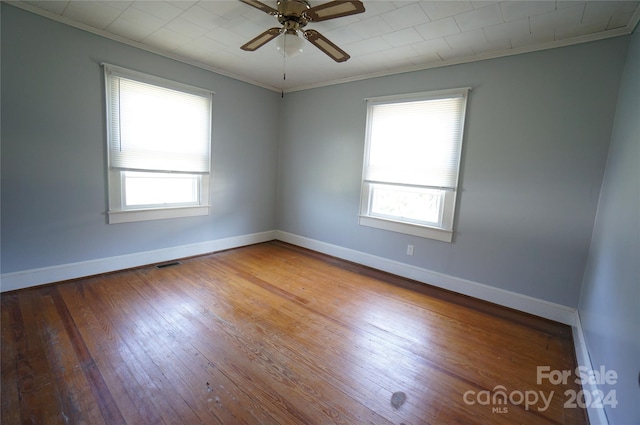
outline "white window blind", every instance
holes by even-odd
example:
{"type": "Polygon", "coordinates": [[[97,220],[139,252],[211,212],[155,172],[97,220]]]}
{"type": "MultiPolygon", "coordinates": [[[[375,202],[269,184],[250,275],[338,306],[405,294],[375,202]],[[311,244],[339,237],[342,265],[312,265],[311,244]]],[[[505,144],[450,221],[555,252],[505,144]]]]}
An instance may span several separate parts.
{"type": "Polygon", "coordinates": [[[369,100],[369,118],[366,137],[369,143],[368,161],[365,162],[364,179],[370,182],[382,182],[453,190],[457,183],[467,89],[454,93],[392,103],[388,100],[369,100]]]}
{"type": "Polygon", "coordinates": [[[451,242],[462,145],[468,87],[443,91],[367,99],[367,120],[361,205],[359,223],[368,226],[451,242]]]}
{"type": "Polygon", "coordinates": [[[151,84],[126,77],[117,71],[107,68],[109,86],[108,90],[110,109],[110,136],[109,151],[111,168],[126,170],[197,173],[208,173],[210,160],[210,134],[211,94],[207,92],[195,93],[151,84]]]}
{"type": "Polygon", "coordinates": [[[188,217],[209,214],[209,188],[212,102],[213,92],[195,87],[103,63],[105,74],[108,156],[109,223],[188,217]]]}

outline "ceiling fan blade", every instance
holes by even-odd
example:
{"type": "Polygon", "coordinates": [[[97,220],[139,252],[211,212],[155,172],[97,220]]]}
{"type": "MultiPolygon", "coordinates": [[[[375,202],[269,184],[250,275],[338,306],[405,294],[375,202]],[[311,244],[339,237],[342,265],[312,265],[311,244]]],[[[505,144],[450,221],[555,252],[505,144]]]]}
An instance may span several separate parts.
{"type": "Polygon", "coordinates": [[[334,0],[311,8],[305,11],[305,15],[309,21],[317,22],[341,17],[365,12],[364,4],[359,0],[334,0]]]}
{"type": "Polygon", "coordinates": [[[315,30],[305,30],[304,33],[304,37],[318,48],[337,62],[342,62],[347,61],[350,57],[348,54],[324,36],[315,30]]]}
{"type": "Polygon", "coordinates": [[[242,2],[258,9],[261,10],[266,13],[272,15],[277,15],[278,11],[275,9],[257,0],[239,0],[242,2]]]}
{"type": "Polygon", "coordinates": [[[275,38],[281,34],[281,28],[275,27],[267,30],[245,44],[241,48],[242,50],[249,51],[254,51],[261,47],[268,42],[275,38]]]}

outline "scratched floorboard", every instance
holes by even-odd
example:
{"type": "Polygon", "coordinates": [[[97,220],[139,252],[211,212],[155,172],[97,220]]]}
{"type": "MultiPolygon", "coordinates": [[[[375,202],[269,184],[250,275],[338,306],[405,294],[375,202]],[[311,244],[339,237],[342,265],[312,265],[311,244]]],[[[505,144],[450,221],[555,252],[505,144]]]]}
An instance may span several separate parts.
{"type": "Polygon", "coordinates": [[[161,269],[147,267],[1,294],[1,424],[382,424],[587,424],[584,409],[565,408],[566,392],[580,390],[571,379],[564,385],[536,382],[537,366],[548,366],[553,370],[573,370],[576,366],[569,327],[390,275],[280,242],[270,242],[185,260],[180,265],[161,269]]]}

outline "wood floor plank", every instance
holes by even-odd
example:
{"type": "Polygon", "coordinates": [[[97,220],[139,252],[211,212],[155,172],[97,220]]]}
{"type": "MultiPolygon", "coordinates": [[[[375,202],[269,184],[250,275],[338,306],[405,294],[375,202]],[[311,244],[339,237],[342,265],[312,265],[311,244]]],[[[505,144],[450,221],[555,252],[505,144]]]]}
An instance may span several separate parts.
{"type": "MultiPolygon", "coordinates": [[[[258,301],[270,295],[266,293],[258,293],[251,282],[247,281],[242,296],[244,302],[231,306],[229,311],[236,313],[240,310],[247,319],[242,322],[246,324],[241,330],[228,326],[227,333],[241,335],[246,343],[252,345],[257,345],[261,351],[268,352],[283,362],[285,366],[295,373],[299,373],[299,367],[303,365],[306,375],[310,372],[317,377],[321,377],[321,382],[327,382],[332,387],[327,391],[340,391],[346,395],[350,393],[350,388],[343,383],[341,379],[336,379],[332,374],[332,368],[316,361],[319,357],[320,351],[314,352],[311,348],[313,341],[306,341],[302,344],[297,337],[295,342],[285,336],[290,335],[294,327],[299,327],[291,317],[282,315],[275,309],[270,309],[268,316],[257,313],[255,306],[258,301]],[[286,323],[286,334],[277,329],[284,323],[286,323]]],[[[212,294],[211,301],[227,298],[224,290],[230,287],[223,282],[215,287],[219,292],[212,294]]],[[[371,416],[375,423],[384,423],[385,419],[374,412],[366,416],[371,416]]],[[[238,322],[226,319],[226,324],[234,324],[238,322]]],[[[353,363],[350,368],[355,368],[360,366],[353,363]]],[[[218,314],[223,315],[219,307],[218,314]]],[[[369,400],[360,400],[364,404],[369,400]]],[[[344,358],[339,360],[344,363],[344,358]]]]}
{"type": "MultiPolygon", "coordinates": [[[[220,373],[231,382],[233,387],[239,388],[244,392],[243,397],[255,399],[259,403],[254,403],[252,407],[267,416],[274,418],[266,423],[290,423],[303,415],[293,407],[289,405],[265,378],[260,367],[250,365],[251,358],[246,358],[241,351],[234,346],[215,322],[207,324],[202,323],[186,308],[180,312],[180,318],[172,313],[165,316],[168,322],[189,339],[195,350],[207,353],[208,373],[220,373]],[[211,339],[202,340],[198,338],[198,334],[207,334],[211,339]]],[[[208,375],[206,380],[215,388],[221,385],[219,377],[208,375]]],[[[172,298],[180,291],[172,290],[168,296],[172,298]]],[[[181,303],[185,308],[190,304],[189,300],[185,300],[181,303]]]]}
{"type": "MultiPolygon", "coordinates": [[[[249,339],[242,328],[211,314],[202,311],[195,315],[185,309],[183,313],[185,317],[190,317],[190,322],[198,324],[206,329],[207,334],[216,336],[219,343],[223,341],[227,343],[225,349],[235,354],[230,358],[222,358],[217,366],[230,373],[235,373],[239,370],[245,371],[250,370],[252,379],[261,378],[265,383],[271,381],[270,391],[274,394],[278,394],[281,401],[285,395],[293,392],[301,399],[307,399],[305,403],[295,406],[289,405],[287,409],[296,409],[297,415],[304,417],[306,411],[312,411],[313,415],[324,414],[341,424],[339,418],[348,417],[354,412],[340,411],[323,400],[323,395],[332,390],[325,386],[321,392],[316,389],[318,385],[323,386],[324,382],[319,382],[314,385],[306,385],[304,377],[297,376],[294,371],[273,354],[266,351],[249,339]],[[315,410],[316,405],[320,405],[319,412],[315,410]],[[209,318],[205,321],[201,321],[203,316],[209,318]],[[308,403],[312,400],[316,403],[308,403]]],[[[202,341],[193,341],[199,346],[201,351],[220,351],[220,347],[207,346],[202,341]]],[[[178,291],[175,289],[171,291],[171,298],[175,297],[178,291]]],[[[189,304],[189,299],[185,298],[184,304],[189,304]]],[[[353,423],[351,420],[344,423],[353,423]]],[[[250,383],[245,382],[245,386],[250,383]]]]}
{"type": "MultiPolygon", "coordinates": [[[[242,423],[251,422],[235,415],[229,410],[220,408],[220,405],[236,396],[229,391],[219,392],[214,393],[214,386],[208,381],[227,383],[222,376],[209,377],[215,379],[208,379],[202,376],[208,362],[203,354],[194,349],[190,342],[174,327],[161,316],[157,311],[142,295],[142,290],[139,284],[135,284],[135,288],[129,287],[139,293],[139,299],[143,301],[148,308],[141,308],[142,302],[132,300],[133,297],[117,296],[111,290],[108,296],[112,298],[120,313],[118,315],[124,323],[132,321],[136,325],[129,328],[133,333],[126,339],[135,338],[158,369],[150,374],[171,377],[171,382],[180,381],[180,392],[184,406],[180,406],[180,412],[187,406],[198,415],[200,419],[206,423],[242,423]],[[164,333],[168,336],[163,338],[164,333]],[[158,344],[159,339],[162,343],[158,344]]],[[[158,302],[158,298],[154,296],[153,301],[158,302]]],[[[246,411],[241,411],[241,416],[245,415],[246,411]]],[[[176,302],[173,298],[172,305],[176,302]]],[[[130,284],[129,279],[125,281],[130,284]]]]}
{"type": "MultiPolygon", "coordinates": [[[[404,318],[417,316],[408,312],[403,312],[400,306],[378,300],[357,298],[354,302],[362,305],[350,305],[342,311],[359,313],[357,315],[348,317],[345,321],[362,327],[363,331],[374,335],[378,329],[388,342],[393,342],[392,346],[405,349],[435,366],[446,365],[445,373],[451,374],[471,385],[476,385],[481,390],[489,390],[501,384],[500,376],[510,372],[514,377],[519,378],[518,368],[523,362],[524,358],[512,358],[519,353],[508,354],[512,361],[502,361],[498,369],[495,364],[501,356],[486,356],[497,348],[513,347],[502,335],[502,331],[507,324],[503,325],[499,336],[489,335],[484,332],[474,332],[474,325],[461,326],[459,321],[450,320],[446,329],[446,334],[431,336],[431,349],[429,353],[421,352],[414,349],[425,332],[416,332],[404,318]],[[478,349],[470,351],[457,349],[460,340],[466,340],[467,344],[471,344],[478,349]],[[378,310],[364,315],[360,312],[375,304],[378,310]],[[358,322],[362,316],[367,316],[368,323],[358,322]],[[387,311],[392,311],[396,314],[393,318],[388,316],[387,311]],[[395,324],[394,329],[389,328],[388,324],[395,324]],[[491,341],[491,345],[485,344],[486,340],[491,341]],[[455,331],[460,331],[458,336],[455,331]]],[[[535,383],[535,368],[533,368],[519,380],[511,378],[517,388],[524,388],[527,383],[535,383]]],[[[426,316],[415,322],[424,323],[434,322],[441,324],[446,316],[434,319],[426,316]]],[[[304,266],[305,277],[297,280],[307,280],[313,273],[313,266],[307,262],[304,266]]],[[[517,346],[527,357],[535,345],[528,340],[526,347],[517,346]]],[[[251,263],[247,257],[240,259],[234,257],[238,264],[245,268],[251,263]]],[[[340,312],[333,310],[331,317],[340,317],[340,312]]],[[[438,334],[441,329],[433,328],[428,333],[438,334]]],[[[542,336],[537,343],[546,343],[546,336],[542,336]]],[[[312,281],[305,281],[304,286],[313,285],[312,281]]],[[[294,299],[299,296],[295,293],[289,298],[294,299]]],[[[310,306],[310,301],[306,300],[305,305],[310,306]]],[[[265,276],[266,272],[262,269],[261,275],[265,276]]],[[[561,405],[559,398],[555,406],[561,405]]],[[[323,301],[324,306],[328,301],[323,301]]],[[[554,413],[552,408],[549,412],[554,413]]]]}
{"type": "Polygon", "coordinates": [[[27,290],[19,294],[19,302],[22,324],[24,328],[23,337],[18,344],[18,383],[20,402],[20,411],[23,422],[26,418],[33,423],[52,424],[64,423],[65,405],[56,385],[55,370],[47,354],[49,350],[40,325],[44,320],[41,305],[41,294],[35,290],[27,290]]]}
{"type": "MultiPolygon", "coordinates": [[[[340,371],[332,367],[333,364],[343,364],[349,362],[344,369],[348,369],[351,375],[358,369],[365,383],[369,376],[376,376],[370,369],[365,370],[364,365],[371,360],[366,353],[361,357],[354,360],[341,355],[345,350],[327,351],[328,347],[335,347],[336,344],[327,345],[319,338],[326,329],[317,325],[317,321],[312,312],[299,309],[304,316],[287,315],[282,309],[268,309],[268,315],[258,313],[255,308],[256,303],[269,295],[258,293],[252,287],[252,282],[247,282],[246,291],[241,294],[246,301],[229,309],[234,312],[243,309],[248,318],[246,322],[252,324],[242,333],[284,357],[292,368],[302,364],[308,373],[321,377],[341,392],[370,409],[378,402],[384,413],[389,414],[390,409],[389,400],[392,392],[382,398],[374,393],[380,390],[377,385],[371,385],[375,391],[368,387],[359,386],[357,391],[346,382],[340,371]],[[286,323],[285,333],[280,329],[286,323]],[[295,341],[289,336],[296,334],[295,341]]],[[[226,299],[225,291],[230,287],[224,281],[216,287],[217,293],[212,295],[212,299],[226,299]]],[[[375,423],[380,423],[384,421],[382,414],[373,410],[378,417],[374,417],[375,423]]],[[[343,339],[349,344],[350,336],[343,339]]],[[[239,289],[235,285],[234,290],[239,289]]]]}
{"type": "Polygon", "coordinates": [[[73,418],[76,424],[100,425],[105,423],[91,390],[91,386],[87,380],[74,349],[70,336],[65,327],[56,307],[52,293],[56,291],[56,287],[49,287],[44,290],[42,294],[34,303],[40,312],[38,324],[38,328],[45,347],[46,356],[55,379],[55,390],[58,395],[60,414],[63,423],[67,423],[69,418],[73,418]]]}
{"type": "Polygon", "coordinates": [[[564,390],[580,390],[571,380],[566,385],[536,384],[536,366],[545,365],[558,370],[575,369],[575,356],[569,327],[279,242],[270,242],[183,260],[179,266],[160,269],[147,267],[1,295],[2,374],[2,423],[189,424],[533,424],[578,425],[588,423],[583,409],[564,409],[564,390]],[[499,391],[555,394],[547,405],[540,400],[528,405],[513,399],[500,403],[499,391]],[[394,407],[392,397],[401,391],[407,398],[394,407]]]}
{"type": "Polygon", "coordinates": [[[20,341],[23,337],[24,329],[18,303],[18,295],[14,293],[2,296],[1,303],[1,311],[0,322],[1,336],[0,347],[1,351],[0,364],[1,384],[0,389],[1,393],[0,402],[0,423],[20,423],[20,419],[18,385],[18,376],[16,350],[20,341]]]}
{"type": "MultiPolygon", "coordinates": [[[[95,354],[97,361],[106,364],[115,364],[118,368],[116,376],[106,376],[113,391],[114,402],[118,408],[126,412],[125,417],[134,418],[141,423],[179,423],[177,419],[172,408],[176,400],[175,396],[168,399],[164,396],[161,400],[156,401],[153,391],[160,383],[151,379],[147,370],[153,367],[153,363],[143,354],[139,344],[145,342],[139,340],[138,335],[128,334],[128,327],[133,325],[117,323],[116,318],[120,313],[120,308],[106,295],[101,292],[121,285],[120,280],[117,284],[109,285],[92,284],[82,291],[80,285],[72,285],[61,289],[62,297],[68,305],[73,306],[70,310],[75,317],[83,316],[88,323],[95,323],[91,328],[91,337],[87,334],[86,338],[97,342],[88,342],[88,349],[95,354]]],[[[166,382],[164,387],[165,393],[173,391],[176,384],[166,382]]],[[[186,423],[197,419],[192,415],[184,418],[186,423]]],[[[135,318],[130,318],[131,323],[135,324],[135,318]]]]}
{"type": "MultiPolygon", "coordinates": [[[[86,375],[91,383],[93,392],[98,402],[103,415],[108,423],[145,423],[154,418],[147,415],[149,410],[142,399],[135,378],[130,369],[131,360],[127,351],[123,349],[121,341],[108,316],[101,315],[97,304],[92,304],[85,302],[66,302],[62,294],[67,294],[77,283],[73,282],[63,288],[59,288],[60,292],[58,303],[61,307],[61,314],[67,317],[66,324],[75,333],[74,340],[74,348],[77,352],[86,375]]],[[[93,283],[82,289],[83,293],[91,293],[93,283]]]]}

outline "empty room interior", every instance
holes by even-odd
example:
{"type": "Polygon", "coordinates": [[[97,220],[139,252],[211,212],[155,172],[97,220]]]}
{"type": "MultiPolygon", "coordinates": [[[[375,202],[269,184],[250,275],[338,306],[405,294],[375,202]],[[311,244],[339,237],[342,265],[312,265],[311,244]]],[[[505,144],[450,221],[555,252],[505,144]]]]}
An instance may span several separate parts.
{"type": "Polygon", "coordinates": [[[405,1],[359,0],[73,1],[2,1],[1,6],[1,423],[51,424],[640,424],[640,34],[640,1],[405,1]]]}

